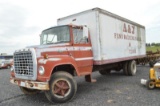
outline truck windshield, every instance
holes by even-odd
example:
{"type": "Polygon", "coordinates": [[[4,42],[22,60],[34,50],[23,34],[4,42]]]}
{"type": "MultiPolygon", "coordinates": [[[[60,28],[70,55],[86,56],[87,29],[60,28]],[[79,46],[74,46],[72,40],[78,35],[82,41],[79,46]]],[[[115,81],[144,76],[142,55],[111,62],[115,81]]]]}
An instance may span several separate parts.
{"type": "Polygon", "coordinates": [[[58,27],[54,27],[43,31],[41,35],[41,45],[47,44],[51,44],[64,43],[71,41],[70,40],[69,26],[60,26],[58,27]]]}

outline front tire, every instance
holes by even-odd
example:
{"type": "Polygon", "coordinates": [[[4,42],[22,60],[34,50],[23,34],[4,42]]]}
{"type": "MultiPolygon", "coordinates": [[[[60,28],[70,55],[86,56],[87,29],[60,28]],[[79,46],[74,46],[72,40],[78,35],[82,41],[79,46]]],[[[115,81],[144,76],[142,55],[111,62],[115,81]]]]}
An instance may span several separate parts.
{"type": "Polygon", "coordinates": [[[27,95],[31,95],[36,94],[40,92],[40,90],[33,89],[29,89],[24,87],[20,87],[20,88],[23,93],[27,95]]]}
{"type": "Polygon", "coordinates": [[[148,89],[151,90],[155,88],[155,82],[152,80],[148,80],[146,84],[148,89]]]}
{"type": "Polygon", "coordinates": [[[74,80],[72,75],[68,73],[63,71],[59,71],[59,72],[54,73],[51,77],[49,84],[49,86],[50,90],[46,91],[45,90],[45,94],[48,100],[52,103],[63,103],[68,101],[72,99],[76,93],[77,89],[77,84],[75,80],[74,80]]]}

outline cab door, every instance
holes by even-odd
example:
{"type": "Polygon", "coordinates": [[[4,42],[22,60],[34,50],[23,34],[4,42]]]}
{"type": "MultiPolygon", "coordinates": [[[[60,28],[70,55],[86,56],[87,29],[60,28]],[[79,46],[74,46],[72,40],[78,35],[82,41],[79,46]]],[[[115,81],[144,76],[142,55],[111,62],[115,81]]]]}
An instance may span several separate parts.
{"type": "Polygon", "coordinates": [[[88,36],[88,30],[86,28],[88,27],[74,27],[72,28],[73,36],[73,44],[74,58],[77,64],[79,71],[80,75],[86,75],[91,74],[93,65],[93,57],[91,44],[90,40],[88,36]]]}

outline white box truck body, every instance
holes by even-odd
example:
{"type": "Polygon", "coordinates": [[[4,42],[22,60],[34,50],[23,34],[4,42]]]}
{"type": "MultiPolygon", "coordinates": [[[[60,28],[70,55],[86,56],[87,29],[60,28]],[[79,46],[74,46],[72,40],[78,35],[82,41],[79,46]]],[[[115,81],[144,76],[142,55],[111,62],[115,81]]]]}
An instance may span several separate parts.
{"type": "Polygon", "coordinates": [[[117,62],[134,59],[140,58],[145,56],[146,52],[146,48],[145,43],[146,43],[145,36],[145,27],[141,25],[124,18],[114,14],[98,8],[94,8],[94,9],[89,10],[79,13],[73,15],[58,19],[57,22],[58,25],[64,25],[68,24],[79,25],[86,25],[89,29],[91,38],[94,61],[94,65],[99,65],[117,62]]]}

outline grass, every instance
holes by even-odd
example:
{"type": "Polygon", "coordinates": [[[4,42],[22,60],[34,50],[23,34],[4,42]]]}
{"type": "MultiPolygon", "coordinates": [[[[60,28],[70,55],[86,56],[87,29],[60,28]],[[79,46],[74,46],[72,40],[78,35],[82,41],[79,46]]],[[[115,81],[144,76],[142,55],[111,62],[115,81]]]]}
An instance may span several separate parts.
{"type": "Polygon", "coordinates": [[[149,46],[151,47],[146,47],[146,51],[149,51],[156,52],[158,48],[159,52],[160,50],[160,46],[149,46]]]}

